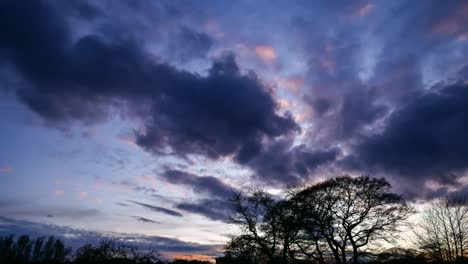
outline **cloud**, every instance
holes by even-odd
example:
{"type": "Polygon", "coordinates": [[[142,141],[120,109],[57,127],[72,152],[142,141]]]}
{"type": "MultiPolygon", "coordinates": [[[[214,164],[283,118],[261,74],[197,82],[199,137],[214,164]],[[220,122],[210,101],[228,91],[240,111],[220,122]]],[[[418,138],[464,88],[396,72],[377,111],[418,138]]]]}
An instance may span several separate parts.
{"type": "Polygon", "coordinates": [[[227,222],[229,221],[229,213],[232,209],[231,204],[229,201],[230,196],[223,199],[217,198],[206,198],[200,199],[194,202],[183,202],[178,204],[176,208],[186,211],[202,215],[212,220],[217,221],[217,220],[227,222]]]}
{"type": "Polygon", "coordinates": [[[160,176],[166,181],[173,184],[183,185],[188,187],[195,191],[197,195],[203,194],[208,195],[208,198],[200,198],[195,200],[179,202],[175,205],[178,209],[204,216],[211,220],[228,222],[228,212],[232,209],[230,200],[237,189],[226,184],[217,178],[212,176],[201,176],[178,170],[167,170],[160,176]]]}
{"type": "Polygon", "coordinates": [[[255,52],[263,61],[268,62],[272,62],[276,60],[277,56],[275,51],[274,48],[268,45],[258,45],[256,46],[255,47],[255,52]]]}
{"type": "Polygon", "coordinates": [[[169,48],[168,53],[175,57],[175,59],[182,62],[186,62],[192,59],[199,58],[204,58],[214,43],[214,40],[207,34],[202,32],[198,32],[186,27],[182,27],[179,31],[176,37],[172,42],[169,48]]]}
{"type": "Polygon", "coordinates": [[[175,184],[184,185],[192,189],[198,193],[202,193],[207,194],[213,197],[223,197],[230,196],[236,189],[224,183],[216,177],[210,176],[199,176],[191,173],[185,172],[178,170],[167,170],[160,176],[167,182],[175,184]]]}
{"type": "Polygon", "coordinates": [[[321,116],[325,114],[329,111],[332,106],[332,102],[328,99],[324,98],[319,98],[313,99],[307,96],[304,97],[305,101],[313,108],[314,112],[315,113],[319,116],[321,116]]]}
{"type": "Polygon", "coordinates": [[[172,216],[181,217],[183,217],[184,216],[180,213],[176,211],[165,208],[152,205],[135,201],[130,200],[127,202],[130,202],[141,206],[151,210],[155,212],[162,213],[172,216]]]}
{"type": "Polygon", "coordinates": [[[10,166],[3,166],[1,167],[0,168],[0,173],[9,173],[13,171],[12,167],[10,166]]]}
{"type": "Polygon", "coordinates": [[[149,219],[144,217],[138,216],[132,216],[132,218],[136,219],[136,220],[141,222],[148,223],[159,224],[160,222],[149,219]]]}
{"type": "Polygon", "coordinates": [[[353,16],[357,16],[361,17],[366,16],[375,8],[375,5],[368,3],[365,4],[358,8],[354,11],[353,16]]]}
{"type": "Polygon", "coordinates": [[[88,193],[84,191],[80,191],[78,194],[79,198],[83,199],[87,197],[88,195],[88,193]]]}
{"type": "Polygon", "coordinates": [[[153,113],[153,117],[161,117],[151,123],[147,128],[147,133],[138,135],[137,144],[151,151],[160,151],[162,146],[171,146],[174,151],[180,154],[191,153],[202,154],[211,158],[217,158],[228,155],[234,155],[237,161],[242,162],[249,159],[256,154],[263,138],[272,138],[295,131],[299,129],[290,115],[278,116],[275,112],[277,106],[270,94],[261,86],[256,76],[242,76],[233,56],[228,56],[214,62],[210,70],[210,75],[206,79],[187,84],[182,87],[173,87],[172,93],[175,97],[167,97],[153,113]]]}
{"type": "Polygon", "coordinates": [[[15,201],[5,200],[7,201],[0,200],[0,211],[2,211],[2,215],[6,217],[21,218],[33,218],[38,219],[47,217],[48,218],[52,217],[62,219],[85,220],[89,220],[98,217],[102,215],[101,211],[97,209],[72,208],[64,207],[46,207],[48,206],[39,207],[31,201],[15,201]]]}
{"type": "Polygon", "coordinates": [[[465,135],[468,130],[468,86],[460,80],[456,82],[439,84],[390,115],[383,132],[363,137],[355,146],[353,161],[355,167],[365,170],[376,170],[402,176],[405,180],[419,184],[429,179],[435,180],[443,184],[455,185],[458,175],[468,168],[468,142],[465,135]]]}
{"type": "Polygon", "coordinates": [[[338,127],[336,132],[338,138],[348,138],[356,135],[356,132],[366,125],[372,124],[377,120],[385,116],[388,111],[388,107],[382,104],[376,103],[375,93],[372,89],[368,91],[362,90],[350,92],[345,95],[339,114],[340,118],[338,127]]]}
{"type": "Polygon", "coordinates": [[[303,182],[312,176],[314,171],[321,166],[331,164],[338,159],[341,153],[340,148],[332,147],[325,149],[312,149],[304,145],[300,145],[294,146],[292,139],[282,139],[269,144],[265,144],[259,155],[258,155],[246,164],[255,172],[254,176],[261,184],[273,185],[294,184],[305,183],[303,182]]]}
{"type": "Polygon", "coordinates": [[[76,40],[72,39],[73,32],[59,12],[45,2],[39,1],[25,9],[15,1],[4,1],[1,5],[1,20],[8,26],[0,41],[0,50],[4,56],[4,61],[24,79],[25,85],[16,90],[17,97],[30,109],[38,114],[50,124],[60,126],[78,120],[86,124],[103,121],[115,109],[144,121],[144,127],[136,133],[136,143],[148,151],[156,153],[166,152],[168,148],[177,155],[200,154],[214,159],[227,155],[234,155],[239,162],[247,161],[256,154],[263,138],[273,138],[298,131],[299,127],[289,114],[281,115],[276,113],[277,105],[269,90],[263,85],[253,72],[242,74],[233,55],[227,55],[214,61],[206,76],[179,70],[168,64],[159,62],[136,41],[131,38],[115,37],[105,32],[99,32],[82,36],[76,40]]]}

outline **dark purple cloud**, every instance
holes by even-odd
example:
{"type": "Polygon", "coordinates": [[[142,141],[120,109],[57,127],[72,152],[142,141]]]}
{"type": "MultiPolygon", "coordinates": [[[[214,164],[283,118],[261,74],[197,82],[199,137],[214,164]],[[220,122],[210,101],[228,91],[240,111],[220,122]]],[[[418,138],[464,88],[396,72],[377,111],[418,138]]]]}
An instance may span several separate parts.
{"type": "Polygon", "coordinates": [[[282,139],[269,144],[265,144],[259,154],[246,164],[254,170],[256,179],[263,184],[271,185],[298,184],[302,183],[310,177],[319,166],[329,165],[336,161],[341,154],[341,150],[336,147],[331,147],[327,149],[311,149],[304,145],[300,145],[294,146],[292,139],[282,139]]]}
{"type": "Polygon", "coordinates": [[[423,95],[414,99],[407,105],[392,113],[383,131],[374,135],[365,136],[355,147],[354,156],[354,164],[361,169],[371,169],[405,177],[408,181],[421,184],[428,179],[434,179],[443,184],[457,185],[457,179],[468,166],[468,141],[466,137],[468,129],[468,86],[462,81],[451,83],[441,84],[429,90],[423,95]]]}
{"type": "Polygon", "coordinates": [[[356,135],[359,130],[366,125],[371,124],[383,117],[384,117],[388,110],[387,106],[377,103],[375,93],[373,90],[360,90],[347,93],[344,98],[340,111],[340,115],[339,126],[337,130],[337,138],[348,138],[356,135]]]}
{"type": "Polygon", "coordinates": [[[178,170],[167,170],[160,176],[166,181],[171,183],[185,186],[193,190],[197,196],[205,195],[209,198],[201,198],[194,201],[185,201],[177,203],[176,206],[178,209],[193,213],[202,215],[212,220],[229,221],[228,213],[231,209],[231,204],[230,200],[237,189],[224,183],[218,178],[211,176],[201,176],[178,170]]]}
{"type": "Polygon", "coordinates": [[[144,217],[138,216],[133,216],[131,217],[138,221],[146,223],[159,224],[160,222],[149,219],[144,217]]]}
{"type": "Polygon", "coordinates": [[[182,217],[184,216],[180,213],[176,211],[169,209],[157,206],[152,205],[145,203],[134,201],[129,200],[128,202],[130,202],[141,206],[155,212],[166,214],[171,216],[182,217]]]}
{"type": "Polygon", "coordinates": [[[229,213],[232,209],[229,199],[229,196],[222,199],[218,198],[205,198],[192,202],[183,202],[178,204],[176,208],[186,211],[202,215],[212,220],[217,220],[227,222],[229,221],[229,213]]]}
{"type": "Polygon", "coordinates": [[[65,19],[55,9],[44,2],[39,1],[26,8],[14,1],[5,1],[1,5],[2,19],[8,27],[0,40],[0,51],[4,56],[4,63],[18,72],[26,84],[16,90],[19,99],[32,110],[51,123],[60,125],[76,119],[88,124],[104,119],[112,109],[118,108],[145,121],[144,132],[137,132],[137,144],[149,151],[160,153],[168,147],[177,155],[200,154],[215,158],[226,155],[234,155],[239,162],[245,162],[258,153],[263,137],[272,138],[298,131],[298,127],[290,115],[276,114],[277,106],[269,90],[264,87],[253,72],[246,74],[241,73],[233,55],[227,55],[214,61],[206,77],[180,70],[168,64],[158,62],[131,38],[124,39],[102,34],[90,34],[73,41],[65,19]]]}
{"type": "Polygon", "coordinates": [[[206,194],[213,197],[222,197],[231,196],[236,189],[224,183],[219,179],[215,177],[211,176],[201,176],[177,170],[169,170],[164,172],[161,176],[164,180],[168,182],[173,184],[184,185],[192,189],[196,192],[200,194],[206,194]]]}
{"type": "Polygon", "coordinates": [[[174,59],[182,62],[186,62],[193,59],[198,58],[204,58],[214,43],[214,40],[210,36],[205,33],[196,31],[185,27],[182,27],[175,37],[167,51],[169,55],[170,53],[174,58],[174,59]]]}

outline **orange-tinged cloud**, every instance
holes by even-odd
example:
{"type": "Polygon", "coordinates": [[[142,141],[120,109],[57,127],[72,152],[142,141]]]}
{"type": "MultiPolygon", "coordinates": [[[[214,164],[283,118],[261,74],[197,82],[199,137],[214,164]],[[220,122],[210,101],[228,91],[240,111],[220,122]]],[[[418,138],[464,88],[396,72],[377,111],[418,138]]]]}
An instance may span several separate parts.
{"type": "Polygon", "coordinates": [[[277,57],[274,48],[268,45],[257,45],[255,48],[255,52],[263,61],[267,62],[271,62],[275,60],[276,60],[277,57]]]}
{"type": "Polygon", "coordinates": [[[303,111],[303,112],[295,114],[294,115],[295,120],[299,122],[305,121],[309,115],[306,111],[303,111]]]}
{"type": "Polygon", "coordinates": [[[219,39],[224,37],[225,35],[226,34],[222,31],[220,29],[218,22],[212,19],[209,20],[204,23],[204,30],[215,36],[215,37],[219,39]]]}
{"type": "Polygon", "coordinates": [[[88,193],[84,191],[80,191],[82,192],[79,192],[79,197],[82,199],[86,198],[87,194],[88,193]]]}
{"type": "Polygon", "coordinates": [[[304,84],[304,77],[303,77],[300,75],[292,75],[285,79],[281,79],[277,81],[277,85],[281,87],[284,87],[292,91],[294,91],[304,84]]]}
{"type": "Polygon", "coordinates": [[[64,191],[62,190],[55,190],[54,193],[56,196],[63,196],[64,195],[64,191]]]}
{"type": "Polygon", "coordinates": [[[194,254],[186,255],[188,254],[180,255],[180,253],[165,253],[165,255],[169,257],[174,259],[191,260],[197,260],[214,262],[214,258],[210,256],[201,254],[194,254]]]}
{"type": "Polygon", "coordinates": [[[289,100],[288,102],[286,99],[278,99],[277,102],[279,106],[283,109],[287,109],[290,108],[291,104],[290,106],[289,100]]]}

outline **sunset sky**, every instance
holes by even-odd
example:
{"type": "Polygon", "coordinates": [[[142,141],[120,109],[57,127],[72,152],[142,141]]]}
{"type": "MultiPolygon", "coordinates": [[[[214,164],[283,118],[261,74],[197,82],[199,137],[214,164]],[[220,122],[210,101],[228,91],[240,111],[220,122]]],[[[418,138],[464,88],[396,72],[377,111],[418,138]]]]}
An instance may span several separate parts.
{"type": "Polygon", "coordinates": [[[444,195],[468,195],[468,1],[369,1],[177,1],[90,1],[34,1],[0,0],[0,234],[58,235],[76,247],[84,241],[96,241],[102,236],[117,236],[146,245],[151,244],[168,256],[212,256],[220,253],[227,235],[237,230],[227,223],[231,192],[257,186],[279,195],[283,186],[310,183],[345,174],[385,177],[393,184],[393,190],[413,202],[423,203],[444,195]]]}

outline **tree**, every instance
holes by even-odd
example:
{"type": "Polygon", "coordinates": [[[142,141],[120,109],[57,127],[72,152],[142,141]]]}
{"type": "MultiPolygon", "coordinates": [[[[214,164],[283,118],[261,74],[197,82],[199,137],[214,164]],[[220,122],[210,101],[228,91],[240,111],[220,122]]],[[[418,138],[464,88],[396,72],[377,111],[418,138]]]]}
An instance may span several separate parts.
{"type": "Polygon", "coordinates": [[[314,250],[320,263],[324,263],[324,250],[328,248],[333,256],[336,263],[358,263],[360,257],[366,254],[365,249],[369,248],[370,242],[376,242],[380,240],[389,241],[398,230],[398,226],[408,217],[412,210],[400,196],[390,192],[390,184],[384,179],[372,179],[366,176],[355,178],[345,176],[328,180],[303,189],[295,197],[303,211],[308,212],[309,216],[305,217],[304,230],[315,246],[314,250]]]}
{"type": "Polygon", "coordinates": [[[96,246],[88,244],[81,247],[75,252],[75,263],[81,263],[86,264],[97,263],[101,264],[112,263],[126,264],[135,263],[143,264],[150,263],[159,263],[159,252],[152,250],[141,250],[133,246],[127,245],[116,239],[107,239],[102,241],[96,246]]]}
{"type": "Polygon", "coordinates": [[[228,247],[230,253],[235,252],[240,256],[250,259],[252,263],[278,262],[283,263],[305,261],[313,261],[323,264],[334,258],[334,263],[358,263],[378,241],[391,242],[399,227],[406,219],[413,210],[400,196],[390,192],[391,185],[384,179],[372,179],[366,176],[355,178],[345,176],[332,179],[306,187],[285,190],[287,194],[284,199],[274,198],[266,193],[258,190],[246,194],[237,193],[233,200],[234,207],[233,222],[241,227],[242,234],[232,240],[228,247]]]}
{"type": "Polygon", "coordinates": [[[0,263],[64,263],[72,249],[65,247],[62,241],[51,236],[47,240],[45,245],[43,236],[32,240],[26,235],[22,235],[15,241],[14,236],[0,237],[0,263]]]}
{"type": "Polygon", "coordinates": [[[235,263],[240,263],[259,264],[262,260],[261,258],[262,254],[258,245],[256,241],[252,237],[251,235],[242,235],[238,236],[232,236],[230,241],[226,244],[225,248],[225,257],[228,259],[235,259],[235,263]]]}
{"type": "Polygon", "coordinates": [[[232,200],[234,212],[231,216],[232,222],[240,226],[243,234],[231,241],[228,247],[231,253],[234,252],[243,257],[247,257],[251,259],[252,263],[286,263],[290,259],[294,259],[294,252],[293,248],[301,227],[300,212],[294,201],[275,199],[263,191],[257,190],[253,190],[246,194],[240,192],[235,194],[232,200]],[[253,256],[254,252],[257,255],[253,256]]]}
{"type": "Polygon", "coordinates": [[[434,201],[429,208],[422,213],[421,223],[415,232],[417,239],[417,244],[421,250],[425,252],[431,260],[440,263],[451,263],[462,262],[468,258],[468,207],[464,201],[443,198],[434,201]]]}

